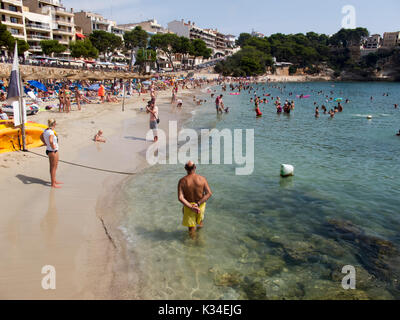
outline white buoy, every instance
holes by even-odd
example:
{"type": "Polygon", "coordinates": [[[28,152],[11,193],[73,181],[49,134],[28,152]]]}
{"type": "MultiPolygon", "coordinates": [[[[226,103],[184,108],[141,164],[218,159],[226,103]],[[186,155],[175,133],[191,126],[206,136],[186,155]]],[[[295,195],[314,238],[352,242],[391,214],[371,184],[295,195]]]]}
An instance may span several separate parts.
{"type": "Polygon", "coordinates": [[[286,177],[293,176],[294,174],[294,166],[286,164],[282,164],[281,167],[281,175],[282,177],[286,177]]]}
{"type": "Polygon", "coordinates": [[[367,119],[371,120],[369,119],[372,119],[372,117],[373,116],[369,115],[368,114],[367,119]]]}

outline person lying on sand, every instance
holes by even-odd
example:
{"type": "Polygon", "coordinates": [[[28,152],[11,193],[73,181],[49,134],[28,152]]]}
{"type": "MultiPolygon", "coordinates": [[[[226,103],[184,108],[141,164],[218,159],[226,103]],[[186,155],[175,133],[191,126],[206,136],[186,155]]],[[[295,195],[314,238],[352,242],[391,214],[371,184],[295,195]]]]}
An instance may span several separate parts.
{"type": "Polygon", "coordinates": [[[94,137],[94,141],[96,142],[100,142],[104,143],[107,141],[102,137],[103,131],[101,130],[99,130],[97,134],[94,137]]]}
{"type": "Polygon", "coordinates": [[[116,97],[112,97],[111,94],[111,92],[108,92],[106,98],[106,102],[113,103],[117,103],[119,102],[117,98],[116,97]]]}

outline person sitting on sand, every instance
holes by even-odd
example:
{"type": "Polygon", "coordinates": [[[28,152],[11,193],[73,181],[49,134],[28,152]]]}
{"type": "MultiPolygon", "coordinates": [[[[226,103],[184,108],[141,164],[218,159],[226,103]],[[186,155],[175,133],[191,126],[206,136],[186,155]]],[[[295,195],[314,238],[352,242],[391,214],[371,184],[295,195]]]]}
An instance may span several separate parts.
{"type": "Polygon", "coordinates": [[[118,103],[118,99],[116,97],[112,97],[111,94],[111,92],[107,92],[106,98],[106,102],[113,103],[118,103]]]}
{"type": "Polygon", "coordinates": [[[183,104],[183,102],[180,98],[177,102],[177,107],[181,108],[183,104]]]}
{"type": "Polygon", "coordinates": [[[96,142],[100,142],[104,143],[107,141],[101,136],[103,135],[103,131],[101,130],[99,130],[97,134],[94,137],[94,141],[96,142]]]}
{"type": "Polygon", "coordinates": [[[196,165],[190,160],[185,166],[185,168],[187,175],[181,179],[178,184],[178,199],[183,205],[183,220],[182,225],[189,228],[189,233],[192,239],[194,239],[196,234],[196,228],[203,228],[204,215],[206,207],[206,203],[212,195],[212,192],[206,178],[196,174],[196,165]]]}

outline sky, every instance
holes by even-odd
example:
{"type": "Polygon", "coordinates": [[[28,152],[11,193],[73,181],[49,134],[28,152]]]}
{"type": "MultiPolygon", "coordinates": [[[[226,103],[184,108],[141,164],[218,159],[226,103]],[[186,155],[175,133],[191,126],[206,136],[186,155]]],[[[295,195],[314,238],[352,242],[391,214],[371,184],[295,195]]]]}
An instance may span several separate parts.
{"type": "Polygon", "coordinates": [[[194,21],[198,27],[217,29],[226,34],[233,34],[237,36],[243,32],[250,32],[254,30],[269,35],[280,32],[285,34],[296,33],[305,33],[312,31],[319,33],[334,34],[342,27],[342,21],[345,16],[342,12],[342,8],[347,5],[352,5],[355,9],[355,27],[365,27],[373,34],[394,31],[400,31],[400,0],[383,0],[379,1],[367,0],[241,0],[200,0],[196,1],[190,0],[60,0],[68,8],[72,8],[76,11],[84,10],[102,14],[105,18],[117,21],[118,24],[138,22],[154,18],[165,27],[172,20],[194,21]]]}

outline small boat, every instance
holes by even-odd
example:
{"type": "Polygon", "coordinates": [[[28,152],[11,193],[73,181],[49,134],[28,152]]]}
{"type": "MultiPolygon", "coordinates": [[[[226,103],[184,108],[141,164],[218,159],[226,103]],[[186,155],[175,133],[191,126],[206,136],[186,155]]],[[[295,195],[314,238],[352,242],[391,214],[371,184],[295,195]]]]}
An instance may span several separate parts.
{"type": "MultiPolygon", "coordinates": [[[[22,141],[22,135],[20,127],[14,127],[13,121],[0,121],[0,153],[10,152],[17,151],[21,149],[22,141]]],[[[40,138],[41,135],[48,126],[32,122],[27,122],[25,125],[26,147],[28,149],[44,146],[40,138]]]]}

